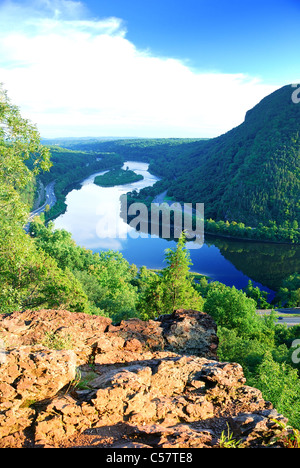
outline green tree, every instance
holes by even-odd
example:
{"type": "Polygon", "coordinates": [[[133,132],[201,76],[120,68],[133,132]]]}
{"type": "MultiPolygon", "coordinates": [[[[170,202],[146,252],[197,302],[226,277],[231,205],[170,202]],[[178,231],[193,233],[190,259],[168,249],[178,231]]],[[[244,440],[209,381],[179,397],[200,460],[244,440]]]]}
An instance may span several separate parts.
{"type": "Polygon", "coordinates": [[[50,169],[50,158],[48,149],[41,145],[39,133],[34,125],[22,118],[18,108],[11,103],[6,93],[0,85],[0,233],[0,312],[10,312],[27,308],[56,307],[63,307],[76,311],[88,311],[88,301],[80,284],[69,271],[62,272],[55,261],[45,252],[38,248],[34,242],[25,232],[23,227],[27,220],[30,208],[22,200],[22,192],[39,171],[50,169]]]}
{"type": "Polygon", "coordinates": [[[268,293],[259,289],[259,287],[254,287],[252,282],[253,281],[249,280],[247,287],[245,290],[246,296],[252,298],[256,301],[258,310],[259,309],[267,309],[271,308],[271,306],[267,301],[267,297],[268,293]]]}
{"type": "Polygon", "coordinates": [[[138,303],[137,308],[139,315],[142,320],[156,319],[155,318],[164,313],[164,291],[161,273],[152,271],[147,269],[146,267],[142,267],[138,275],[137,286],[138,284],[138,303]]]}
{"type": "Polygon", "coordinates": [[[219,284],[209,290],[204,306],[204,311],[211,315],[215,320],[218,326],[236,330],[240,336],[248,336],[256,332],[260,329],[261,325],[260,319],[256,313],[256,303],[253,298],[248,298],[243,291],[238,290],[234,287],[231,288],[221,284],[219,284]]]}
{"type": "Polygon", "coordinates": [[[158,273],[143,271],[140,275],[140,284],[141,292],[139,297],[138,310],[141,317],[145,320],[154,318],[164,314],[170,314],[175,310],[180,308],[202,310],[204,301],[194,286],[193,279],[190,273],[190,268],[191,262],[188,250],[185,245],[186,240],[183,233],[178,241],[175,249],[167,249],[165,255],[167,266],[158,273]]]}
{"type": "Polygon", "coordinates": [[[164,292],[163,299],[165,313],[170,313],[179,308],[183,308],[199,310],[203,308],[204,301],[193,286],[193,281],[190,275],[190,267],[192,264],[189,253],[185,245],[186,241],[185,235],[183,233],[179,238],[175,250],[167,249],[165,255],[167,266],[162,273],[163,278],[162,279],[164,292]]]}
{"type": "Polygon", "coordinates": [[[285,279],[282,284],[277,294],[276,299],[276,303],[281,302],[284,306],[289,307],[298,307],[300,304],[300,273],[294,273],[285,279]]]}
{"type": "Polygon", "coordinates": [[[136,316],[137,290],[134,284],[134,280],[137,274],[137,269],[134,265],[130,265],[124,258],[121,253],[112,251],[96,253],[79,246],[74,242],[70,233],[64,230],[59,230],[55,229],[53,224],[49,223],[47,228],[37,217],[32,224],[30,230],[31,234],[34,238],[36,245],[58,262],[58,266],[64,271],[69,269],[80,283],[89,301],[93,306],[94,313],[108,314],[115,322],[131,317],[136,316]]]}
{"type": "Polygon", "coordinates": [[[262,362],[259,366],[256,374],[253,378],[249,379],[249,384],[261,390],[263,395],[264,399],[271,401],[275,408],[289,419],[289,422],[293,427],[300,428],[300,382],[297,370],[285,363],[276,362],[273,358],[270,352],[267,352],[262,362]]]}
{"type": "Polygon", "coordinates": [[[1,221],[5,220],[11,222],[25,222],[27,213],[26,206],[21,201],[20,193],[32,180],[41,170],[47,170],[51,167],[49,150],[40,144],[40,137],[37,128],[27,120],[23,119],[17,106],[13,105],[8,97],[6,92],[0,83],[0,188],[0,201],[1,221]]]}

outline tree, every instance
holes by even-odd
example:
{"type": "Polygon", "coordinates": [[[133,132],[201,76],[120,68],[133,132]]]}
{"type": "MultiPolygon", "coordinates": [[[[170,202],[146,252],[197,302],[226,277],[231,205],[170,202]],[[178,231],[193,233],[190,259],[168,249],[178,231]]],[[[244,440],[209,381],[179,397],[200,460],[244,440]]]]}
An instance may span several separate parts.
{"type": "Polygon", "coordinates": [[[246,295],[251,298],[255,300],[257,304],[257,308],[260,309],[270,309],[271,305],[267,302],[267,297],[268,293],[264,291],[261,291],[258,286],[254,287],[252,282],[253,281],[249,280],[247,287],[245,290],[246,295]]]}
{"type": "Polygon", "coordinates": [[[139,278],[141,291],[139,297],[139,302],[137,308],[142,319],[146,320],[150,318],[152,319],[160,315],[173,313],[174,310],[181,308],[202,310],[204,302],[202,298],[193,285],[193,280],[190,274],[190,267],[191,263],[189,253],[185,245],[186,240],[184,233],[179,238],[175,250],[167,249],[165,255],[167,267],[162,270],[158,273],[141,270],[139,278]]]}
{"type": "MultiPolygon", "coordinates": [[[[32,179],[36,175],[42,170],[47,170],[51,167],[49,150],[40,144],[40,137],[37,128],[27,120],[22,118],[18,107],[12,104],[1,84],[0,85],[0,188],[0,212],[5,216],[6,220],[25,221],[27,216],[26,207],[21,201],[20,193],[32,179]]],[[[3,216],[1,218],[3,222],[3,216]]]]}
{"type": "Polygon", "coordinates": [[[99,253],[95,253],[77,245],[72,238],[71,234],[65,230],[54,229],[54,223],[49,223],[47,228],[38,217],[31,223],[30,232],[36,245],[55,260],[60,268],[64,271],[69,270],[81,284],[83,290],[94,308],[93,310],[107,314],[116,322],[136,315],[137,292],[133,282],[137,274],[137,269],[135,265],[130,265],[119,252],[109,251],[99,253]]]}
{"type": "Polygon", "coordinates": [[[290,424],[294,427],[300,428],[300,383],[297,370],[285,363],[279,363],[274,360],[270,352],[266,352],[264,358],[257,371],[255,376],[249,380],[249,384],[261,390],[265,400],[271,401],[278,411],[288,417],[290,424]]]}
{"type": "Polygon", "coordinates": [[[142,267],[139,272],[137,281],[138,289],[138,303],[137,308],[139,315],[139,317],[143,320],[155,319],[160,315],[164,313],[164,291],[161,273],[149,270],[145,267],[142,267]]]}
{"type": "Polygon", "coordinates": [[[183,232],[177,243],[176,249],[167,249],[165,255],[167,266],[163,271],[163,279],[162,279],[164,291],[163,301],[165,313],[170,313],[179,308],[184,308],[202,310],[204,301],[193,286],[193,281],[190,275],[190,266],[192,265],[189,253],[185,245],[186,241],[184,233],[183,232]]]}
{"type": "Polygon", "coordinates": [[[256,303],[253,298],[248,298],[244,292],[233,287],[231,288],[221,284],[209,290],[204,306],[204,311],[211,315],[219,326],[231,329],[236,329],[240,336],[248,336],[258,331],[261,326],[261,322],[256,312],[256,303]]]}
{"type": "Polygon", "coordinates": [[[79,283],[69,270],[63,271],[58,267],[57,262],[37,246],[33,240],[25,233],[23,226],[28,220],[29,208],[22,200],[22,192],[35,175],[50,168],[50,157],[48,149],[40,145],[40,137],[36,127],[26,120],[22,118],[18,108],[11,103],[1,85],[0,87],[0,233],[0,309],[2,313],[26,308],[55,307],[64,307],[70,310],[83,312],[88,310],[89,304],[86,296],[79,283]]]}

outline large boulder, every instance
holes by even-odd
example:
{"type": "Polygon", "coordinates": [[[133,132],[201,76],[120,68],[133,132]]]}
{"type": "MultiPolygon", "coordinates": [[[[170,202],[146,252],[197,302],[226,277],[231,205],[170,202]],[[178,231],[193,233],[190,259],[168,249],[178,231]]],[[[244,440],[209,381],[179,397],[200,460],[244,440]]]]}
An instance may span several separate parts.
{"type": "Polygon", "coordinates": [[[262,396],[260,391],[246,385],[243,370],[239,364],[218,362],[216,355],[218,341],[215,322],[206,314],[192,310],[179,310],[168,316],[146,322],[136,319],[124,321],[114,326],[110,319],[63,311],[43,310],[19,312],[0,317],[0,447],[183,447],[219,447],[222,432],[227,431],[230,423],[233,433],[251,447],[261,446],[281,431],[283,419],[262,396]]]}

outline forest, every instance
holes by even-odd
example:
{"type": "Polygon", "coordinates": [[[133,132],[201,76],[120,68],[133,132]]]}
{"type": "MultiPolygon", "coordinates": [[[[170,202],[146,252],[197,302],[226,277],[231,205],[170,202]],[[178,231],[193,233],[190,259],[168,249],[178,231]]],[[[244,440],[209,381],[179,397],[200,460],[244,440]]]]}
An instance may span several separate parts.
{"type": "MultiPolygon", "coordinates": [[[[172,313],[175,308],[191,308],[201,310],[211,315],[217,323],[219,340],[218,356],[221,361],[239,362],[243,367],[248,384],[260,388],[265,399],[271,401],[279,412],[288,417],[290,425],[300,429],[300,370],[298,360],[293,358],[297,349],[293,347],[300,331],[299,327],[288,328],[283,324],[276,324],[276,314],[261,316],[255,312],[258,307],[269,307],[265,295],[251,284],[243,291],[191,274],[192,267],[188,251],[185,246],[185,235],[181,235],[174,249],[167,249],[165,253],[166,267],[158,272],[128,264],[120,252],[110,251],[95,253],[75,244],[70,233],[64,230],[55,230],[51,222],[46,225],[43,217],[35,219],[31,226],[29,235],[23,230],[31,207],[23,193],[38,175],[46,183],[61,172],[63,182],[65,186],[78,180],[88,170],[94,170],[93,161],[102,158],[98,163],[119,165],[119,156],[96,153],[87,155],[86,164],[72,167],[73,153],[64,159],[63,152],[45,147],[40,143],[40,137],[36,127],[23,119],[17,107],[12,104],[4,91],[4,99],[0,101],[0,230],[0,310],[2,314],[29,309],[58,308],[78,312],[109,316],[116,323],[123,319],[137,317],[143,320],[155,319],[161,315],[172,313]]],[[[299,300],[300,278],[298,274],[286,280],[281,288],[282,299],[292,303],[299,300]]]]}

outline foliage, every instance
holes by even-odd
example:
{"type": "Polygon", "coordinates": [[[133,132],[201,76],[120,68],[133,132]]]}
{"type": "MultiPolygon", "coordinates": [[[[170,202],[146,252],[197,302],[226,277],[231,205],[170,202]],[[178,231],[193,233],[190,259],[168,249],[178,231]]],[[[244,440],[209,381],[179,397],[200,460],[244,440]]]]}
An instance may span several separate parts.
{"type": "Polygon", "coordinates": [[[15,310],[36,309],[43,307],[48,308],[55,308],[60,307],[74,311],[83,312],[87,311],[87,298],[78,282],[68,269],[64,272],[60,270],[55,259],[52,258],[43,251],[37,248],[20,226],[14,230],[13,235],[7,236],[5,246],[1,242],[0,257],[0,282],[1,286],[0,295],[0,304],[1,312],[10,312],[15,310]]]}
{"type": "MultiPolygon", "coordinates": [[[[47,170],[50,166],[50,158],[49,151],[41,145],[38,132],[36,127],[21,117],[19,109],[11,103],[6,92],[0,84],[0,211],[1,215],[0,220],[0,227],[6,235],[7,227],[15,226],[26,221],[27,212],[28,206],[22,201],[22,193],[28,185],[33,182],[34,176],[38,174],[40,170],[47,170]],[[26,163],[30,160],[32,170],[29,170],[26,163]]],[[[6,240],[2,236],[2,241],[6,240]]]]}
{"type": "Polygon", "coordinates": [[[190,258],[189,253],[185,245],[186,240],[184,234],[182,234],[177,243],[176,249],[167,249],[165,255],[167,266],[163,271],[162,274],[164,289],[164,307],[167,313],[168,313],[179,308],[185,308],[189,309],[202,310],[203,306],[203,300],[194,288],[192,280],[189,273],[189,269],[192,264],[190,258]]]}
{"type": "Polygon", "coordinates": [[[123,257],[121,253],[112,251],[102,252],[98,254],[76,245],[72,238],[70,233],[64,230],[54,230],[54,226],[50,222],[47,228],[37,217],[31,225],[30,231],[35,240],[37,246],[57,261],[59,268],[64,271],[70,271],[74,277],[80,284],[82,289],[86,295],[90,304],[90,312],[104,315],[108,315],[115,321],[133,316],[135,316],[137,297],[136,289],[131,283],[136,275],[137,271],[136,267],[129,264],[123,257]]]}
{"type": "Polygon", "coordinates": [[[114,169],[102,175],[95,177],[94,184],[104,187],[111,187],[117,185],[121,185],[128,184],[142,180],[143,176],[135,173],[134,171],[128,170],[118,169],[114,169]]]}
{"type": "Polygon", "coordinates": [[[140,297],[138,307],[139,314],[144,320],[156,318],[160,315],[172,313],[175,309],[184,308],[189,309],[202,310],[204,302],[202,298],[196,290],[189,270],[191,263],[188,250],[185,246],[186,239],[183,233],[178,240],[175,250],[167,249],[165,255],[167,266],[158,273],[148,272],[145,268],[141,270],[139,277],[139,285],[140,297]]]}
{"type": "Polygon", "coordinates": [[[285,448],[300,448],[300,431],[291,427],[291,426],[284,423],[275,419],[273,421],[278,425],[279,425],[282,430],[282,433],[278,436],[274,438],[274,443],[280,442],[283,446],[285,448]]]}
{"type": "Polygon", "coordinates": [[[210,219],[205,220],[205,231],[210,234],[219,236],[223,236],[231,238],[254,240],[252,241],[258,240],[266,242],[289,243],[300,243],[300,232],[298,228],[298,222],[296,221],[291,222],[286,219],[281,225],[277,225],[276,221],[265,221],[265,224],[259,223],[257,227],[253,227],[247,226],[243,223],[234,221],[229,222],[228,219],[226,222],[222,220],[216,221],[210,218],[210,219]]]}
{"type": "Polygon", "coordinates": [[[42,344],[46,347],[50,349],[60,350],[69,349],[73,349],[74,347],[74,338],[69,334],[65,332],[46,332],[42,344]]]}
{"type": "Polygon", "coordinates": [[[281,302],[285,307],[300,307],[300,274],[296,272],[285,279],[282,284],[277,294],[276,298],[277,302],[281,302]]]}
{"type": "Polygon", "coordinates": [[[273,358],[270,352],[266,352],[265,356],[262,362],[259,366],[256,375],[249,379],[250,385],[257,387],[262,391],[264,398],[272,402],[275,408],[284,415],[288,416],[290,424],[295,428],[299,428],[300,422],[300,382],[298,372],[289,365],[285,363],[276,362],[273,358]]]}
{"type": "Polygon", "coordinates": [[[218,325],[222,327],[226,327],[230,329],[236,329],[241,336],[249,336],[254,333],[259,329],[259,318],[256,312],[257,303],[252,298],[248,298],[244,292],[236,289],[235,287],[230,288],[218,283],[218,285],[209,290],[204,306],[204,311],[210,314],[215,320],[218,325]]]}
{"type": "Polygon", "coordinates": [[[242,441],[240,441],[236,440],[231,432],[230,431],[228,423],[227,426],[227,436],[225,432],[226,431],[222,431],[221,436],[219,440],[219,448],[242,448],[242,441]]]}
{"type": "Polygon", "coordinates": [[[254,287],[252,282],[250,279],[245,290],[246,296],[252,298],[255,300],[258,309],[270,309],[271,305],[267,302],[267,297],[268,293],[264,291],[261,290],[258,286],[254,287]]]}
{"type": "Polygon", "coordinates": [[[85,304],[86,298],[77,281],[68,275],[68,272],[62,273],[59,269],[55,260],[51,259],[45,252],[38,250],[22,228],[27,220],[29,206],[22,201],[22,191],[41,170],[46,170],[50,169],[49,151],[41,145],[37,128],[22,118],[17,107],[12,105],[5,92],[0,87],[0,223],[1,234],[0,243],[0,300],[1,312],[7,312],[44,306],[53,307],[60,305],[67,307],[71,310],[85,310],[85,304]]]}

